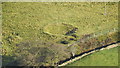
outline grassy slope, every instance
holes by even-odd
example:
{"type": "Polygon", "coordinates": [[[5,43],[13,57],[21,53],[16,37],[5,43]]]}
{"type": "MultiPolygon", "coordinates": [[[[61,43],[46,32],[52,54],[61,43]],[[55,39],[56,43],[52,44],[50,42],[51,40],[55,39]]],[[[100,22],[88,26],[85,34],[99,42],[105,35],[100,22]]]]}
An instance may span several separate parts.
{"type": "Polygon", "coordinates": [[[10,56],[14,55],[13,54],[13,51],[17,48],[16,45],[22,43],[26,42],[26,41],[30,42],[30,45],[32,42],[32,46],[30,47],[34,47],[38,46],[40,47],[42,46],[47,47],[51,45],[48,43],[54,44],[52,43],[59,44],[57,42],[65,37],[65,35],[56,36],[56,35],[47,34],[47,32],[45,31],[49,31],[53,33],[58,33],[64,30],[65,31],[67,30],[65,26],[62,30],[60,26],[60,31],[59,29],[55,30],[53,29],[56,29],[55,25],[52,25],[52,23],[54,24],[59,23],[63,23],[72,25],[73,27],[77,27],[78,29],[76,33],[76,35],[78,35],[80,37],[85,34],[88,34],[105,30],[108,30],[113,28],[117,28],[118,23],[117,22],[117,3],[106,3],[106,12],[105,9],[105,3],[65,3],[25,3],[7,3],[7,2],[2,4],[3,10],[3,21],[2,25],[3,31],[2,30],[3,40],[3,55],[10,56]],[[53,26],[55,27],[50,30],[48,28],[46,29],[45,28],[46,26],[50,26],[48,25],[53,26]],[[43,42],[40,45],[36,44],[36,42],[43,42]],[[45,44],[44,45],[43,43],[47,43],[45,44]],[[107,15],[104,15],[105,14],[107,15]],[[55,31],[57,32],[54,32],[55,31]]]}
{"type": "Polygon", "coordinates": [[[108,50],[99,51],[90,55],[89,55],[85,57],[80,60],[79,60],[67,65],[68,66],[118,66],[118,47],[115,47],[117,48],[113,48],[108,50]]]}
{"type": "MultiPolygon", "coordinates": [[[[107,4],[106,7],[106,11],[107,15],[106,16],[104,15],[105,11],[104,6],[105,8],[105,3],[3,3],[3,41],[4,45],[8,47],[9,43],[7,40],[8,40],[12,43],[16,43],[11,45],[12,46],[16,45],[15,44],[25,40],[29,40],[34,38],[35,39],[49,41],[51,40],[51,37],[48,35],[43,33],[43,29],[45,25],[52,23],[59,23],[63,22],[69,24],[71,24],[77,27],[78,27],[78,29],[77,34],[80,36],[84,34],[88,34],[99,31],[100,30],[110,29],[113,28],[117,28],[117,4],[107,4]],[[8,39],[9,37],[13,39],[8,39]]],[[[59,39],[59,37],[55,38],[53,38],[54,40],[52,41],[55,41],[57,39],[59,39]]]]}

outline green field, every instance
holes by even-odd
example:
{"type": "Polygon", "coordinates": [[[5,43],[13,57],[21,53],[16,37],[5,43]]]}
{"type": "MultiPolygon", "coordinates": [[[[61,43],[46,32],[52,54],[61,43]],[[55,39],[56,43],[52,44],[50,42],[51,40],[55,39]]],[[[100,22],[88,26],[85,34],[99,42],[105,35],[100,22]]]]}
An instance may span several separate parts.
{"type": "MultiPolygon", "coordinates": [[[[118,14],[118,3],[110,2],[103,3],[95,2],[90,2],[92,3],[86,2],[59,2],[25,2],[3,2],[2,5],[2,35],[3,55],[3,65],[5,65],[12,62],[10,61],[12,60],[21,61],[14,65],[32,65],[30,66],[37,65],[55,65],[58,61],[63,60],[70,57],[71,55],[71,50],[67,45],[71,44],[80,39],[86,35],[91,35],[89,34],[97,33],[108,32],[108,33],[107,37],[106,35],[99,36],[98,41],[103,41],[109,38],[110,38],[110,43],[114,41],[116,41],[116,39],[114,39],[117,35],[113,32],[110,31],[114,29],[117,30],[118,28],[118,18],[117,20],[118,14]],[[21,63],[21,62],[25,62],[26,63],[21,63]]],[[[89,48],[84,48],[87,47],[87,43],[85,46],[83,45],[76,46],[77,54],[83,51],[83,49],[91,49],[89,48]]],[[[93,48],[98,47],[93,45],[90,47],[93,48]]]]}
{"type": "Polygon", "coordinates": [[[111,48],[113,49],[99,51],[97,52],[82,58],[81,60],[78,60],[74,62],[67,65],[68,66],[118,66],[118,47],[114,48],[111,48]]]}

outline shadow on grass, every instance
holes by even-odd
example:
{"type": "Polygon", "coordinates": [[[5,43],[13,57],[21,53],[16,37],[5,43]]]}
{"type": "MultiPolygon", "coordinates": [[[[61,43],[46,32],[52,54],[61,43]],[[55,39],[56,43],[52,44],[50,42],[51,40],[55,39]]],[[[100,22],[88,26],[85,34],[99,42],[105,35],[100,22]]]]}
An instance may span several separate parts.
{"type": "Polygon", "coordinates": [[[2,64],[3,68],[5,66],[15,66],[19,65],[19,62],[16,61],[13,56],[2,56],[2,64]]]}

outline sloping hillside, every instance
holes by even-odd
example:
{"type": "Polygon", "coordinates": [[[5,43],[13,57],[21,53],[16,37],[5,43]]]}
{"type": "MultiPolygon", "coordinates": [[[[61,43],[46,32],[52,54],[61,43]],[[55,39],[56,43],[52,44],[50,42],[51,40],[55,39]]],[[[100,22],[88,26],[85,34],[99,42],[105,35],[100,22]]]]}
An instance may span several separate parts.
{"type": "Polygon", "coordinates": [[[118,17],[118,3],[110,2],[103,3],[93,2],[90,3],[88,2],[41,2],[3,2],[2,5],[2,33],[3,57],[3,65],[11,65],[16,66],[14,65],[21,66],[42,66],[40,65],[47,66],[56,66],[59,61],[64,60],[82,52],[101,46],[112,43],[118,41],[118,17]]]}

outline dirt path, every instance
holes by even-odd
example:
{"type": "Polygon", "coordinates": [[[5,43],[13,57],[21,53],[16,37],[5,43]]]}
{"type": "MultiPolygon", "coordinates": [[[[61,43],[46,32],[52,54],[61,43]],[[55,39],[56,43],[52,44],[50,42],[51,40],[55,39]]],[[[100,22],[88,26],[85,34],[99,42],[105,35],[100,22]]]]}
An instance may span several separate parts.
{"type": "Polygon", "coordinates": [[[80,56],[74,58],[59,65],[57,66],[64,66],[75,61],[80,59],[84,57],[97,51],[108,49],[114,48],[115,47],[120,46],[120,43],[116,43],[118,44],[113,44],[106,47],[100,48],[102,49],[97,49],[84,54],[80,56]]]}

